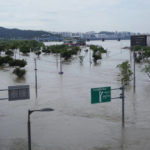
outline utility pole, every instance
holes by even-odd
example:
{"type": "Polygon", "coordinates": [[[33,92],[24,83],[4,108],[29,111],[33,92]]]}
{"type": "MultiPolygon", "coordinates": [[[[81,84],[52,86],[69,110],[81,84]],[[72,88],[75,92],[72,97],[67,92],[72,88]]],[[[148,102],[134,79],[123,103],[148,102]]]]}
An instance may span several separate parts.
{"type": "Polygon", "coordinates": [[[62,68],[62,64],[61,53],[60,55],[60,70],[59,74],[62,75],[63,73],[62,68]]]}
{"type": "Polygon", "coordinates": [[[144,58],[143,54],[144,50],[142,48],[141,56],[142,54],[142,62],[144,62],[144,58]]]}
{"type": "Polygon", "coordinates": [[[36,58],[34,59],[35,65],[35,70],[34,68],[35,72],[35,87],[36,99],[37,97],[37,65],[36,58]]]}
{"type": "Polygon", "coordinates": [[[58,69],[58,53],[56,53],[56,65],[58,69]]]}
{"type": "Polygon", "coordinates": [[[134,54],[133,52],[134,62],[134,77],[133,81],[134,91],[135,93],[135,86],[136,82],[135,69],[135,60],[136,56],[135,49],[134,47],[134,54]]]}
{"type": "Polygon", "coordinates": [[[14,52],[15,59],[16,61],[16,48],[14,52]]]}
{"type": "Polygon", "coordinates": [[[89,55],[90,59],[89,62],[90,60],[90,68],[92,63],[91,56],[91,49],[89,49],[89,53],[90,57],[89,55]]]}
{"type": "Polygon", "coordinates": [[[132,62],[132,51],[130,49],[130,65],[132,62]]]}

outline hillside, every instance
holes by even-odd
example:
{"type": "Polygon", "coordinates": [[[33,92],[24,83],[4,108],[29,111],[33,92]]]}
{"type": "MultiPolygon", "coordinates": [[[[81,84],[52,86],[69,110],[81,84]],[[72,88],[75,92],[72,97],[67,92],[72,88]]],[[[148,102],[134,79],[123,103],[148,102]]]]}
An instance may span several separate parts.
{"type": "Polygon", "coordinates": [[[25,30],[15,29],[11,29],[0,27],[0,39],[42,39],[40,38],[45,39],[45,38],[56,39],[60,37],[58,35],[54,35],[48,32],[42,31],[25,30]]]}

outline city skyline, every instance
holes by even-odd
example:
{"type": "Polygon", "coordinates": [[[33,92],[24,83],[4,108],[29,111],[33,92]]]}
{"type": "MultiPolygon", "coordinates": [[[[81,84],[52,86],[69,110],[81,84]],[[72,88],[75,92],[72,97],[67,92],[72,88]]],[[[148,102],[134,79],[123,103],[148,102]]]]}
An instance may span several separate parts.
{"type": "Polygon", "coordinates": [[[90,1],[92,0],[81,0],[83,1],[75,0],[60,0],[62,1],[56,0],[55,1],[49,0],[42,0],[44,1],[36,0],[27,0],[23,1],[15,0],[6,0],[1,2],[0,18],[1,20],[0,26],[10,28],[14,28],[25,29],[50,31],[59,32],[84,32],[93,31],[97,32],[104,31],[124,31],[145,33],[149,33],[150,21],[147,21],[150,13],[150,0],[141,1],[143,0],[135,0],[131,1],[127,0],[96,0],[90,1]]]}

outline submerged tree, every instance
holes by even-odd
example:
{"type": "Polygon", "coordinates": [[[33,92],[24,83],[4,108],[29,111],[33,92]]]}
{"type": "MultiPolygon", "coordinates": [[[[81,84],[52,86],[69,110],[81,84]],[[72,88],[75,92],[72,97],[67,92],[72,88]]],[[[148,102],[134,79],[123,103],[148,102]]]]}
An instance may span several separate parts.
{"type": "Polygon", "coordinates": [[[84,56],[79,56],[80,64],[84,63],[83,62],[84,56]]]}
{"type": "Polygon", "coordinates": [[[13,73],[19,77],[17,78],[20,78],[24,76],[26,72],[26,70],[25,69],[21,69],[19,68],[24,67],[28,64],[27,63],[25,60],[20,60],[11,58],[10,56],[6,56],[2,57],[0,55],[0,66],[9,65],[11,67],[15,67],[13,66],[17,67],[16,66],[18,67],[14,69],[13,73]]]}
{"type": "Polygon", "coordinates": [[[41,51],[36,51],[35,54],[39,57],[41,53],[41,51]]]}
{"type": "Polygon", "coordinates": [[[145,65],[144,69],[142,71],[146,72],[149,78],[150,78],[150,64],[146,65],[145,65]]]}
{"type": "Polygon", "coordinates": [[[13,66],[25,67],[27,64],[28,63],[24,60],[23,60],[15,59],[17,60],[13,59],[10,61],[9,62],[9,66],[15,67],[13,66]]]}
{"type": "Polygon", "coordinates": [[[4,53],[8,56],[13,56],[14,54],[14,52],[10,50],[8,50],[4,53]]]}
{"type": "Polygon", "coordinates": [[[96,60],[102,59],[102,53],[107,53],[107,49],[106,51],[102,46],[90,45],[90,49],[93,51],[93,55],[92,55],[95,63],[98,61],[96,60]]]}
{"type": "Polygon", "coordinates": [[[93,55],[92,55],[95,63],[97,63],[97,60],[102,59],[101,52],[93,52],[93,55]]]}
{"type": "Polygon", "coordinates": [[[8,64],[12,61],[13,61],[13,58],[9,57],[11,56],[7,56],[1,57],[0,55],[0,66],[8,64]]]}
{"type": "Polygon", "coordinates": [[[20,78],[24,76],[26,72],[26,70],[24,69],[16,68],[16,70],[15,68],[13,72],[16,76],[17,75],[18,78],[20,78]]]}
{"type": "Polygon", "coordinates": [[[122,84],[129,84],[129,82],[131,79],[132,74],[133,74],[131,70],[131,67],[128,61],[126,61],[121,64],[117,65],[117,66],[119,69],[120,70],[120,74],[118,75],[120,75],[122,84]]]}
{"type": "Polygon", "coordinates": [[[76,46],[70,46],[62,44],[63,45],[56,45],[48,46],[44,46],[42,52],[48,54],[50,53],[55,54],[60,54],[64,59],[64,60],[68,61],[67,60],[71,59],[73,55],[77,55],[79,51],[80,52],[81,51],[80,47],[76,46]]]}

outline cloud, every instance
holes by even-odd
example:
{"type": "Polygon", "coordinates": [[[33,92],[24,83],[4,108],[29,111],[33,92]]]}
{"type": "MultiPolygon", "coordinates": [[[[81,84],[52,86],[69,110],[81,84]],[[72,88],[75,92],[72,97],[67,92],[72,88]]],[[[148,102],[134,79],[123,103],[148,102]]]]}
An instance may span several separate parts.
{"type": "Polygon", "coordinates": [[[150,0],[131,0],[133,1],[125,0],[54,0],[26,0],[22,1],[18,0],[6,0],[1,2],[0,17],[1,21],[0,26],[13,27],[19,27],[27,29],[41,29],[59,31],[83,31],[93,30],[97,31],[104,30],[132,30],[149,31],[148,25],[150,25],[149,21],[147,21],[148,15],[150,12],[150,0]],[[140,21],[138,27],[136,27],[138,21],[140,21]],[[134,24],[134,28],[132,27],[134,24]]]}

